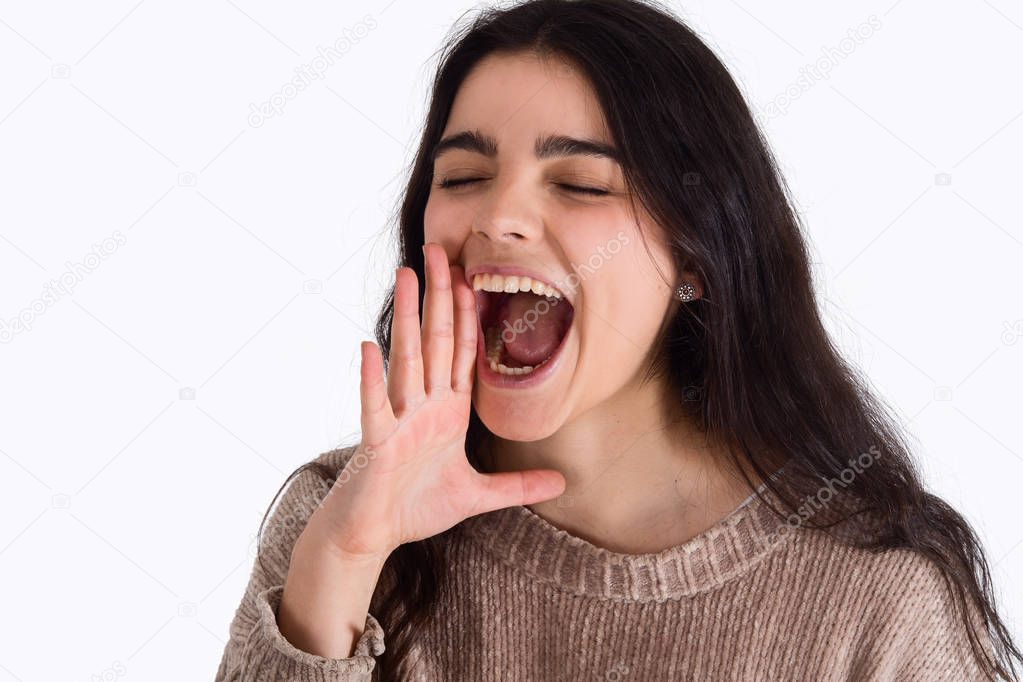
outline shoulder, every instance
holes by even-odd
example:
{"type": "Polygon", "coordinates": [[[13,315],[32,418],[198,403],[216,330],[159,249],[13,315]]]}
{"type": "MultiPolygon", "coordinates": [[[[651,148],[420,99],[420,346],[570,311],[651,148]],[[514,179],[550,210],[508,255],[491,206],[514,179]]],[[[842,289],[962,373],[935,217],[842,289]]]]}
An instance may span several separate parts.
{"type": "Polygon", "coordinates": [[[357,448],[356,444],[335,448],[321,453],[315,457],[304,462],[292,471],[282,486],[283,493],[280,497],[278,508],[297,510],[315,508],[324,498],[336,479],[351,459],[357,448]]]}
{"type": "Polygon", "coordinates": [[[325,465],[330,468],[335,469],[339,472],[347,463],[355,452],[359,444],[351,444],[353,445],[340,446],[322,453],[307,462],[307,464],[314,463],[325,465]]]}
{"type": "Polygon", "coordinates": [[[290,551],[311,516],[327,495],[339,475],[355,452],[357,445],[347,445],[323,452],[294,469],[281,485],[260,535],[260,552],[267,551],[290,555],[290,551]]]}
{"type": "Polygon", "coordinates": [[[961,591],[974,632],[990,656],[994,650],[976,603],[965,589],[934,560],[918,551],[907,548],[869,549],[813,531],[802,535],[791,549],[804,555],[795,563],[820,567],[809,571],[817,585],[804,585],[815,597],[815,608],[837,610],[844,615],[836,618],[836,628],[851,628],[852,655],[850,672],[857,679],[942,680],[986,680],[972,649],[969,632],[956,592],[961,591]]]}

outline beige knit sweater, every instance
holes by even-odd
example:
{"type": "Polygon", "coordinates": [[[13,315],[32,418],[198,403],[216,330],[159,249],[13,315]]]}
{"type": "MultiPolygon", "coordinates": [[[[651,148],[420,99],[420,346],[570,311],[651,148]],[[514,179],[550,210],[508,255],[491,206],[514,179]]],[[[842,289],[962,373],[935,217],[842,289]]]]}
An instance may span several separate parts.
{"type": "MultiPolygon", "coordinates": [[[[760,498],[754,495],[714,526],[684,544],[657,553],[637,555],[613,553],[557,528],[523,505],[470,517],[445,535],[449,570],[435,616],[417,637],[423,660],[422,680],[591,680],[633,682],[665,680],[780,680],[960,681],[985,679],[973,660],[966,634],[955,617],[938,569],[917,555],[901,549],[872,555],[806,527],[790,526],[769,511],[760,498]]],[[[216,678],[216,682],[380,680],[374,657],[384,650],[387,635],[373,615],[378,589],[352,658],[327,659],[296,649],[280,634],[275,617],[289,563],[291,549],[308,516],[330,488],[311,472],[303,472],[286,490],[264,528],[263,571],[257,563],[230,627],[230,636],[216,678]]],[[[350,446],[321,454],[317,459],[339,469],[353,452],[350,446]]]]}

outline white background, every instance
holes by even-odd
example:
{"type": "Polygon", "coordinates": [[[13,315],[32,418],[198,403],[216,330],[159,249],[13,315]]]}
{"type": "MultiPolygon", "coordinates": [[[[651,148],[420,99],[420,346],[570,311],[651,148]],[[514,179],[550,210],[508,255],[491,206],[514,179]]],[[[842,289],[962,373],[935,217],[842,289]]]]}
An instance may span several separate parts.
{"type": "MultiPolygon", "coordinates": [[[[290,4],[237,0],[0,4],[0,320],[30,316],[32,329],[11,333],[0,347],[0,576],[4,597],[0,634],[0,680],[212,680],[252,565],[251,540],[274,493],[293,467],[358,435],[358,342],[367,338],[395,262],[390,220],[422,121],[435,49],[470,2],[385,0],[290,4]],[[362,25],[348,52],[259,126],[250,125],[250,105],[267,101],[324,48],[362,25]],[[44,304],[47,282],[70,278],[88,257],[93,265],[68,292],[44,304]],[[90,257],[106,238],[112,252],[90,257]]],[[[1023,365],[1021,153],[1023,90],[1014,85],[1023,59],[1023,8],[1011,1],[810,3],[687,2],[682,13],[726,62],[757,111],[809,230],[822,305],[836,339],[909,428],[927,481],[975,524],[989,552],[1006,617],[1020,636],[1023,529],[1020,525],[1023,436],[1019,379],[1023,365]],[[792,97],[783,115],[767,115],[768,104],[829,53],[831,72],[792,97]],[[873,15],[877,28],[860,43],[841,42],[873,15]]]]}

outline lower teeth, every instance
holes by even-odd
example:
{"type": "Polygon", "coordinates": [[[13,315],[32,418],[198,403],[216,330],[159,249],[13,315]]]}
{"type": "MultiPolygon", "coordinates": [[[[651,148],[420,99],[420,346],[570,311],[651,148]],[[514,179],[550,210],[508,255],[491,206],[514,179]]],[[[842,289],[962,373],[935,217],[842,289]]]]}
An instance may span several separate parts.
{"type": "Polygon", "coordinates": [[[530,374],[537,368],[546,362],[546,359],[542,362],[535,366],[527,366],[515,368],[506,366],[498,361],[504,349],[504,343],[496,329],[493,328],[487,332],[487,357],[491,370],[501,374],[513,376],[530,374]]]}
{"type": "Polygon", "coordinates": [[[501,363],[499,363],[493,360],[490,360],[490,366],[492,370],[500,374],[511,375],[522,375],[531,373],[535,369],[531,366],[526,366],[519,368],[514,368],[508,367],[501,363]]]}

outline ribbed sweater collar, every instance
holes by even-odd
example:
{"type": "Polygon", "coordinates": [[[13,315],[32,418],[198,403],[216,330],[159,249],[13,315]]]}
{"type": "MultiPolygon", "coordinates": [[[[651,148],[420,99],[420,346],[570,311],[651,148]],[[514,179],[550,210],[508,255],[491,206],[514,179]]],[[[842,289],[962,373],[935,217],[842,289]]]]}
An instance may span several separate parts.
{"type": "MultiPolygon", "coordinates": [[[[792,532],[784,520],[770,510],[760,495],[754,495],[714,525],[682,544],[655,553],[625,554],[602,548],[555,526],[525,506],[512,506],[471,517],[460,524],[465,533],[501,561],[522,571],[538,581],[578,595],[626,601],[663,601],[713,589],[743,574],[784,543],[792,532]]],[[[782,509],[776,496],[761,485],[760,493],[777,509],[782,509]]]]}

